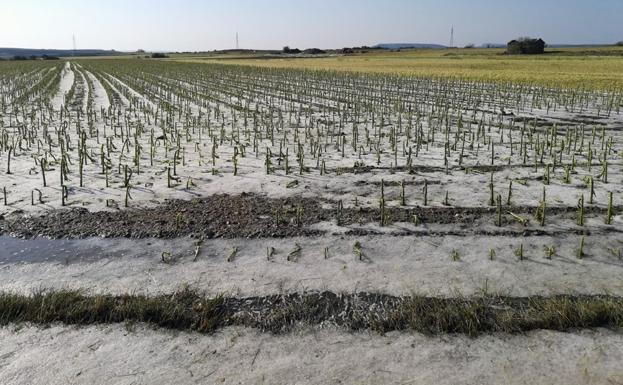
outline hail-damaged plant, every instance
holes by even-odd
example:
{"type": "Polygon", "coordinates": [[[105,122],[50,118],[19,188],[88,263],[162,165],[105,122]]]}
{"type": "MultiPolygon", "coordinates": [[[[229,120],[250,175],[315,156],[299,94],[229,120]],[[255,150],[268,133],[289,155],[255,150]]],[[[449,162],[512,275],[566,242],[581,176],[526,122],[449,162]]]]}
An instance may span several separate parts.
{"type": "Polygon", "coordinates": [[[545,245],[544,248],[545,255],[547,259],[552,259],[552,257],[556,255],[556,250],[555,246],[549,245],[545,245]]]}
{"type": "Polygon", "coordinates": [[[501,227],[502,225],[502,199],[500,195],[498,193],[497,197],[496,202],[497,200],[496,215],[496,226],[501,227]]]}
{"type": "Polygon", "coordinates": [[[276,251],[274,247],[267,247],[266,253],[266,257],[268,261],[271,261],[276,251]]]}
{"type": "Polygon", "coordinates": [[[585,214],[584,199],[584,195],[582,195],[578,201],[578,205],[577,206],[578,210],[577,215],[577,224],[580,226],[584,226],[585,222],[585,214]]]}
{"type": "Polygon", "coordinates": [[[380,222],[380,226],[385,226],[387,217],[386,210],[386,206],[384,188],[384,182],[382,179],[380,184],[381,190],[381,195],[379,201],[379,208],[380,222]]]}
{"type": "Polygon", "coordinates": [[[496,257],[496,253],[495,249],[491,248],[489,250],[489,259],[492,261],[494,261],[496,257]]]}
{"type": "Polygon", "coordinates": [[[545,226],[546,214],[546,210],[547,206],[546,201],[546,191],[544,186],[543,188],[543,192],[541,201],[540,201],[535,214],[536,219],[539,221],[540,226],[545,226]]]}
{"type": "Polygon", "coordinates": [[[294,262],[296,262],[300,256],[301,250],[302,250],[301,246],[297,243],[295,243],[295,247],[294,248],[287,256],[287,261],[294,262]]]}
{"type": "Polygon", "coordinates": [[[508,212],[511,216],[514,219],[524,227],[528,225],[529,221],[530,220],[526,218],[516,214],[512,212],[508,212]]]}
{"type": "Polygon", "coordinates": [[[234,246],[228,255],[226,259],[227,262],[232,262],[235,258],[238,252],[238,248],[234,246]]]}
{"type": "Polygon", "coordinates": [[[367,258],[364,253],[360,242],[358,241],[357,240],[353,246],[353,252],[358,259],[358,260],[363,261],[367,259],[367,258]]]}
{"type": "Polygon", "coordinates": [[[606,225],[610,225],[612,224],[613,212],[613,192],[609,192],[608,197],[608,205],[606,215],[605,223],[606,225]]]}
{"type": "Polygon", "coordinates": [[[585,245],[585,236],[582,236],[580,240],[579,248],[577,249],[576,254],[577,258],[580,259],[581,259],[585,257],[585,253],[584,249],[585,245]]]}
{"type": "Polygon", "coordinates": [[[523,260],[525,259],[524,255],[524,251],[523,242],[515,251],[515,255],[520,259],[518,260],[523,260]]]}

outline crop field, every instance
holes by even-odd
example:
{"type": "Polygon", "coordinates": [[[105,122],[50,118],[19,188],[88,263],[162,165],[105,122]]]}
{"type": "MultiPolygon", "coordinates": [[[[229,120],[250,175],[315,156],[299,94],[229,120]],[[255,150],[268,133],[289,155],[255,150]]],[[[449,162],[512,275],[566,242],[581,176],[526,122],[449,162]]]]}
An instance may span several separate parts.
{"type": "MultiPolygon", "coordinates": [[[[80,348],[73,360],[117,350],[113,339],[137,356],[149,356],[150,365],[177,368],[133,375],[142,382],[163,383],[187,376],[225,382],[261,383],[285,374],[292,365],[321,356],[333,366],[308,365],[294,381],[328,383],[347,373],[362,383],[384,383],[396,357],[419,345],[429,358],[456,354],[460,366],[463,374],[434,383],[504,382],[505,375],[528,383],[544,377],[569,383],[619,382],[623,317],[623,62],[620,57],[555,56],[539,59],[483,57],[477,51],[473,56],[427,58],[410,53],[284,60],[191,58],[0,62],[0,324],[27,323],[25,334],[12,334],[3,328],[0,356],[29,341],[51,341],[21,364],[32,365],[63,346],[54,337],[62,334],[80,348]],[[183,334],[152,342],[161,346],[153,356],[145,353],[153,348],[118,329],[105,329],[116,322],[147,336],[152,328],[208,334],[210,347],[183,334]],[[478,365],[506,366],[501,357],[517,350],[535,370],[481,373],[478,365]],[[341,351],[358,357],[357,347],[376,345],[383,356],[340,362],[341,351]],[[101,325],[97,332],[65,331],[56,324],[101,325]],[[301,340],[311,348],[301,357],[290,354],[301,340]],[[364,368],[375,368],[375,378],[357,377],[364,368]],[[193,358],[199,355],[210,362],[200,367],[193,358]],[[587,342],[598,347],[585,354],[587,342]],[[369,336],[382,333],[383,342],[369,336]],[[52,325],[38,332],[37,325],[52,325]]],[[[425,360],[392,377],[432,383],[443,363],[425,360]]],[[[27,381],[28,375],[9,365],[0,373],[27,381]]],[[[130,371],[140,364],[128,359],[114,367],[130,371]]],[[[102,381],[86,368],[82,381],[102,381]]],[[[75,377],[66,367],[61,376],[75,377]]]]}
{"type": "Polygon", "coordinates": [[[171,60],[179,61],[224,63],[257,66],[270,68],[307,69],[339,71],[447,78],[489,82],[516,83],[548,87],[601,90],[621,90],[623,86],[623,47],[603,47],[601,48],[572,48],[548,49],[547,55],[537,56],[512,56],[504,55],[504,49],[437,49],[407,50],[400,52],[383,51],[343,56],[338,55],[298,58],[294,57],[278,58],[266,58],[256,54],[240,53],[201,55],[172,55],[171,60]]]}

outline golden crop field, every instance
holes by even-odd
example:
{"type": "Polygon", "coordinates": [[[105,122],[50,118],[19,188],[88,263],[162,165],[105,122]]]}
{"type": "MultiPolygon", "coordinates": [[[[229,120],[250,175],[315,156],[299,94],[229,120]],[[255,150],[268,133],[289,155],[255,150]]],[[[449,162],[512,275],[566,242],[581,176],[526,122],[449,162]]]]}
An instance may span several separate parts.
{"type": "Polygon", "coordinates": [[[327,56],[315,58],[268,58],[250,55],[186,56],[182,55],[172,56],[172,60],[212,62],[282,68],[298,68],[318,70],[350,71],[376,73],[388,73],[415,76],[448,78],[452,77],[480,81],[530,83],[547,86],[569,88],[607,89],[623,88],[623,47],[604,47],[600,48],[574,48],[556,49],[544,55],[536,56],[506,56],[503,49],[455,49],[433,50],[408,50],[400,52],[383,51],[345,56],[327,56]]]}

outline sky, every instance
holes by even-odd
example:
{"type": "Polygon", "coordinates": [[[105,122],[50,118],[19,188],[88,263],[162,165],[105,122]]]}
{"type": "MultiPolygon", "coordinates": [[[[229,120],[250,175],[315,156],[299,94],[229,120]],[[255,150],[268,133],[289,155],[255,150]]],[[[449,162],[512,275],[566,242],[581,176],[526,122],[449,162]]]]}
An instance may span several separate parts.
{"type": "Polygon", "coordinates": [[[454,25],[456,47],[468,44],[503,43],[520,36],[542,37],[549,44],[573,44],[612,43],[623,40],[623,0],[332,0],[105,0],[0,0],[0,47],[71,49],[74,34],[77,48],[114,49],[124,51],[143,49],[150,51],[200,51],[234,48],[236,32],[242,49],[279,49],[285,46],[304,48],[336,48],[384,43],[435,43],[449,45],[450,31],[454,25]]]}

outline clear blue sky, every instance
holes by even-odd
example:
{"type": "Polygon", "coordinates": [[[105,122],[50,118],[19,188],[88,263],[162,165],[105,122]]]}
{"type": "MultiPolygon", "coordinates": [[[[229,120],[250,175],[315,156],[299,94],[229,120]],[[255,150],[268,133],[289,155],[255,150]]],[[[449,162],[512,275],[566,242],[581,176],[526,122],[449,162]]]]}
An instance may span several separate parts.
{"type": "Polygon", "coordinates": [[[234,47],[236,31],[240,36],[241,48],[280,48],[286,45],[302,48],[316,47],[329,48],[358,45],[371,45],[382,42],[449,43],[451,26],[455,25],[455,45],[478,44],[489,42],[502,43],[519,36],[543,37],[548,43],[612,43],[623,40],[623,0],[334,0],[106,0],[0,0],[0,47],[57,48],[72,48],[72,34],[76,35],[78,48],[96,48],[124,50],[208,50],[234,47]]]}

